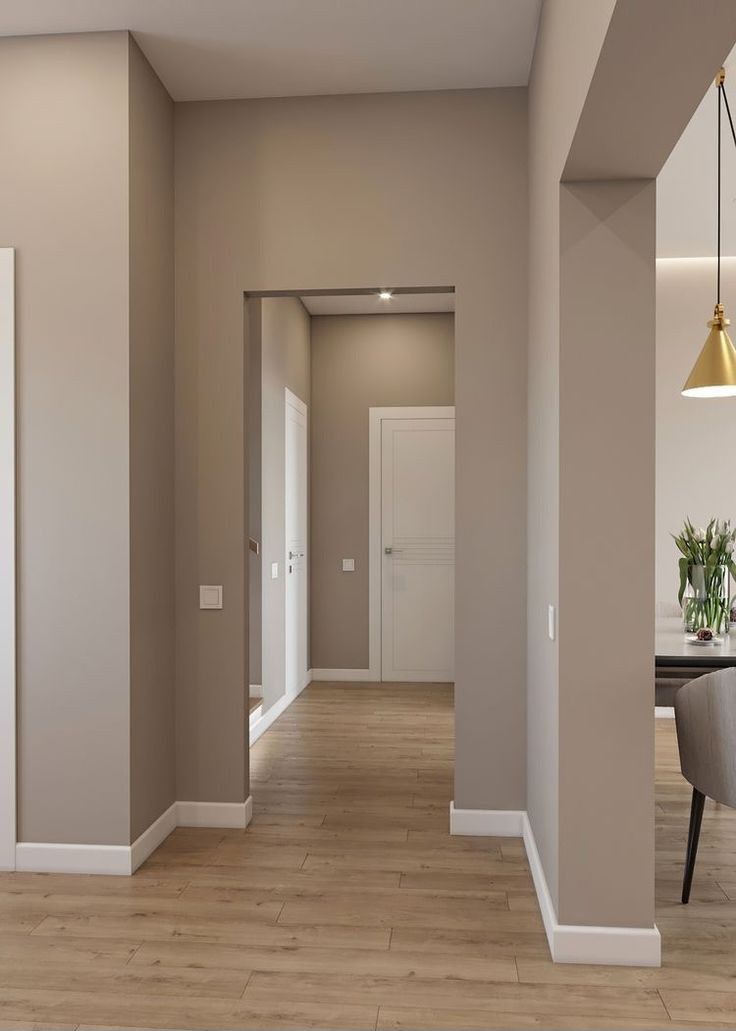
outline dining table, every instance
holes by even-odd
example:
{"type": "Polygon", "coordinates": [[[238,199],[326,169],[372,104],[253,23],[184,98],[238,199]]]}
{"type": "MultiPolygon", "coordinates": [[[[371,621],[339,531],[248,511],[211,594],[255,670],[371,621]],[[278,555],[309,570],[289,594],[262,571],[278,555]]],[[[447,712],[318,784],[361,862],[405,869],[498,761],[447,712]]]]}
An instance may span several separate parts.
{"type": "Polygon", "coordinates": [[[681,617],[658,617],[655,628],[655,706],[661,715],[671,714],[675,695],[681,686],[698,677],[717,670],[736,666],[736,627],[732,632],[719,635],[715,641],[705,644],[693,643],[694,633],[685,633],[681,617]]]}
{"type": "Polygon", "coordinates": [[[655,664],[657,669],[692,668],[707,670],[736,666],[736,628],[730,632],[719,635],[716,641],[706,644],[693,643],[694,634],[684,632],[682,618],[674,616],[667,616],[656,619],[655,640],[655,664]]]}

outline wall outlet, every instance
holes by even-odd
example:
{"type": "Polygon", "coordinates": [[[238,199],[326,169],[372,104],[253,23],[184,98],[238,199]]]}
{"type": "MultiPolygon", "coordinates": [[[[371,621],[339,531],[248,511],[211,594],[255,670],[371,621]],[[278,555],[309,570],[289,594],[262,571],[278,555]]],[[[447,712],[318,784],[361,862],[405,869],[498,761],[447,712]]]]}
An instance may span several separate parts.
{"type": "Polygon", "coordinates": [[[271,565],[271,579],[275,580],[278,579],[279,571],[279,567],[278,562],[272,562],[271,565]]]}
{"type": "Polygon", "coordinates": [[[347,572],[351,572],[355,571],[355,560],[351,558],[343,558],[342,561],[342,571],[347,572]]]}
{"type": "Polygon", "coordinates": [[[553,642],[556,638],[556,610],[554,605],[548,605],[548,637],[553,642]]]}

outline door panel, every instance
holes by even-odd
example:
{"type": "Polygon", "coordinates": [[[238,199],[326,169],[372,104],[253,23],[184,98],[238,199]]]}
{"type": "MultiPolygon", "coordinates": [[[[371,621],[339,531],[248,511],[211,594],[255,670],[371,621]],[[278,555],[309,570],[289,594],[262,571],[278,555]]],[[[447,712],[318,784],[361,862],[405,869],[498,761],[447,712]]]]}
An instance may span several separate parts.
{"type": "Polygon", "coordinates": [[[306,406],[287,390],[285,409],[286,418],[285,425],[285,548],[286,602],[285,606],[286,630],[285,638],[286,650],[285,678],[287,694],[295,694],[305,686],[308,668],[307,565],[307,421],[306,406]]]}
{"type": "Polygon", "coordinates": [[[454,677],[454,554],[455,548],[454,499],[454,418],[384,419],[382,426],[382,679],[389,681],[451,681],[454,677]]]}

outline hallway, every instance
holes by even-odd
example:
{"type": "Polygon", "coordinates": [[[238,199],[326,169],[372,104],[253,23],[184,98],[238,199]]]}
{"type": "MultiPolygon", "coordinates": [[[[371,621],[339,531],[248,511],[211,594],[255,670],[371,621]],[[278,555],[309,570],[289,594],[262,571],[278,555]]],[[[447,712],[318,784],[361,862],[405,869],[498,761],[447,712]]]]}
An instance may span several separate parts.
{"type": "Polygon", "coordinates": [[[254,821],[247,831],[177,829],[133,878],[14,874],[0,876],[0,1028],[47,1027],[256,1028],[535,1028],[692,1027],[696,1020],[731,1027],[736,1016],[736,901],[736,819],[732,810],[707,808],[692,904],[685,910],[676,903],[686,827],[687,789],[677,770],[672,722],[657,720],[660,866],[658,920],[664,936],[663,969],[558,966],[551,964],[522,845],[517,839],[450,838],[447,830],[452,784],[453,729],[451,688],[444,686],[312,684],[251,750],[254,821]]]}

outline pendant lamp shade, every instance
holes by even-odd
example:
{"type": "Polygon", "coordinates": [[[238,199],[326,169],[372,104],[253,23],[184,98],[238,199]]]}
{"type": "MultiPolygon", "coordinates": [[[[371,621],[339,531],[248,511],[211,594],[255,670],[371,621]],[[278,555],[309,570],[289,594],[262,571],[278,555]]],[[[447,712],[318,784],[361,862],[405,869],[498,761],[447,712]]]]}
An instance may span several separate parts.
{"type": "Polygon", "coordinates": [[[725,88],[725,71],[722,67],[715,80],[717,95],[717,186],[716,197],[717,219],[717,249],[716,302],[713,318],[707,323],[710,331],[697,360],[682,390],[682,396],[709,398],[736,396],[736,350],[726,330],[731,321],[725,317],[724,307],[721,303],[721,224],[722,156],[721,140],[722,106],[724,102],[732,136],[736,144],[736,133],[725,88]]]}
{"type": "Polygon", "coordinates": [[[724,317],[724,306],[718,303],[715,308],[714,317],[706,324],[711,328],[699,356],[682,390],[683,396],[710,398],[736,396],[736,350],[726,330],[731,321],[724,317]]]}

